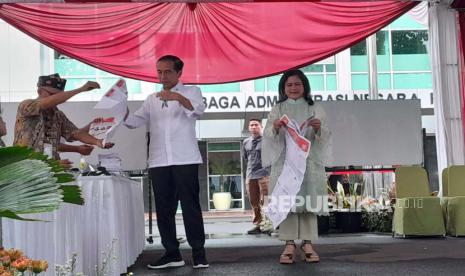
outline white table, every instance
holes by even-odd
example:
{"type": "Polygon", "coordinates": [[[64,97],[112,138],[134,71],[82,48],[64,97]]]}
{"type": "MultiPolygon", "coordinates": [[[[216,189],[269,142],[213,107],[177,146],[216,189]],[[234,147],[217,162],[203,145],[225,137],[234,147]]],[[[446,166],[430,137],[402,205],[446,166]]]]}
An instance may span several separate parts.
{"type": "Polygon", "coordinates": [[[117,176],[92,176],[88,177],[79,177],[76,181],[81,187],[85,205],[81,206],[69,204],[62,204],[59,210],[49,213],[24,216],[48,221],[50,222],[26,222],[7,219],[3,219],[3,239],[4,247],[21,249],[29,258],[38,259],[45,259],[49,264],[47,275],[54,275],[55,264],[64,265],[73,253],[77,253],[77,264],[75,272],[82,272],[87,276],[96,275],[95,266],[101,265],[104,257],[102,252],[108,252],[113,240],[117,239],[114,244],[113,255],[115,259],[110,259],[108,263],[108,275],[119,275],[126,272],[128,266],[132,265],[144,248],[145,242],[143,198],[141,183],[117,176]]]}

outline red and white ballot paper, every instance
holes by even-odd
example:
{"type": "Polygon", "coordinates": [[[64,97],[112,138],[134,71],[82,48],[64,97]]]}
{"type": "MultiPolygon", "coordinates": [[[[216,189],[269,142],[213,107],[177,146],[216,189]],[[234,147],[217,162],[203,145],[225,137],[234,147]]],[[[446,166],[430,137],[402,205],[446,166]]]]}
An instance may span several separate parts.
{"type": "Polygon", "coordinates": [[[103,139],[105,144],[108,140],[112,137],[116,130],[122,123],[127,110],[127,93],[126,83],[124,79],[119,79],[105,94],[102,98],[93,108],[98,109],[108,110],[114,117],[107,118],[100,122],[92,123],[90,127],[90,134],[98,138],[103,139]]]}
{"type": "Polygon", "coordinates": [[[305,122],[300,125],[286,115],[283,115],[280,120],[284,125],[285,130],[286,152],[285,159],[282,171],[278,179],[267,206],[265,208],[265,212],[267,216],[272,222],[274,228],[276,229],[279,225],[287,216],[294,206],[296,202],[296,197],[303,181],[306,169],[306,160],[310,151],[311,142],[307,139],[304,136],[309,126],[309,122],[313,117],[308,118],[305,122]]]}
{"type": "Polygon", "coordinates": [[[104,139],[107,137],[108,133],[116,124],[116,122],[114,117],[109,117],[111,118],[105,118],[101,121],[96,122],[92,122],[89,129],[89,134],[99,139],[104,139]]]}

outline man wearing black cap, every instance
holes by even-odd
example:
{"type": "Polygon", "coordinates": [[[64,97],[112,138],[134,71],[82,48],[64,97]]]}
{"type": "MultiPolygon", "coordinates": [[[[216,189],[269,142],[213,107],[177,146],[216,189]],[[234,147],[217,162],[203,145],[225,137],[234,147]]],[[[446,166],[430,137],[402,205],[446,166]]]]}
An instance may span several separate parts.
{"type": "MultiPolygon", "coordinates": [[[[64,113],[57,108],[57,105],[65,102],[72,97],[82,92],[90,91],[100,87],[98,83],[89,81],[81,87],[71,91],[64,92],[66,80],[59,77],[59,73],[47,76],[40,76],[38,82],[38,98],[25,100],[19,104],[15,127],[14,145],[26,146],[39,152],[43,152],[59,161],[58,148],[61,136],[68,141],[78,140],[86,144],[94,145],[103,148],[109,148],[114,145],[110,142],[104,145],[102,139],[98,139],[79,129],[68,119],[64,113]]],[[[69,163],[63,160],[64,164],[69,163]]]]}

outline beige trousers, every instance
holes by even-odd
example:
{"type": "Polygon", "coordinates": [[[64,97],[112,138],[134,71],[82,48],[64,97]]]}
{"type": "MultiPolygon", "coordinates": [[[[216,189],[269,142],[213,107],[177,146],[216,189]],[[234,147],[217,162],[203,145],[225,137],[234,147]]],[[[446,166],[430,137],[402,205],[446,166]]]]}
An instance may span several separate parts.
{"type": "Polygon", "coordinates": [[[287,217],[279,226],[279,239],[284,241],[289,240],[307,240],[311,241],[315,240],[318,236],[318,231],[317,216],[312,213],[290,213],[287,217]]]}

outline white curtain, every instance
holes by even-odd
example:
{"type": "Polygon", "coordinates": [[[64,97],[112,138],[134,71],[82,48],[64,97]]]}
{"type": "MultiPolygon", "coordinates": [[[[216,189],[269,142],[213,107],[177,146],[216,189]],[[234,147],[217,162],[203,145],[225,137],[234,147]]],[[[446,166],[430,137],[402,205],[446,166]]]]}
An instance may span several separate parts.
{"type": "MultiPolygon", "coordinates": [[[[432,64],[434,103],[436,122],[436,138],[437,150],[439,183],[441,184],[441,180],[442,170],[448,166],[458,164],[464,164],[464,142],[461,111],[461,98],[459,86],[459,70],[456,15],[456,11],[449,7],[448,1],[440,1],[442,2],[429,8],[429,39],[432,64]]],[[[440,195],[442,195],[442,185],[440,185],[440,195]]]]}
{"type": "Polygon", "coordinates": [[[423,1],[423,2],[419,4],[406,13],[414,20],[418,23],[424,26],[428,26],[428,3],[427,1],[423,1]]]}

